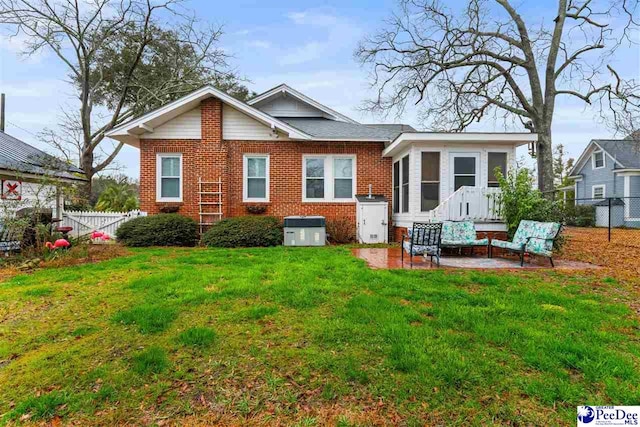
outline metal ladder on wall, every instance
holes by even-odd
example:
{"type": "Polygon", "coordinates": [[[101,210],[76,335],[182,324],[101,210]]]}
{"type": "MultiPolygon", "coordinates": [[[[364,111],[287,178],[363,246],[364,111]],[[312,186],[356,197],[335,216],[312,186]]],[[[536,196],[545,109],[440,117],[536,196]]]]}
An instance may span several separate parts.
{"type": "Polygon", "coordinates": [[[222,182],[220,178],[216,181],[204,181],[199,176],[198,185],[199,209],[199,218],[200,234],[204,233],[206,227],[213,225],[218,220],[222,219],[222,182]]]}

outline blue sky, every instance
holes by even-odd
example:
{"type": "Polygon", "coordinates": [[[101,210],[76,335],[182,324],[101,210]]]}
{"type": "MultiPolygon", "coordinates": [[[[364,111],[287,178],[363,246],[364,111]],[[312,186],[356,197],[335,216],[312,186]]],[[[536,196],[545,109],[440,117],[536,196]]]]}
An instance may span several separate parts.
{"type": "MultiPolygon", "coordinates": [[[[383,119],[361,112],[358,107],[372,93],[367,84],[367,70],[360,67],[353,57],[353,51],[361,38],[381,27],[383,21],[396,7],[395,1],[281,1],[257,2],[246,0],[215,2],[204,0],[195,0],[187,4],[203,20],[224,25],[225,31],[221,45],[232,55],[231,64],[243,75],[249,79],[248,85],[253,91],[260,92],[284,82],[334,109],[363,122],[375,122],[383,119]]],[[[9,40],[5,37],[0,39],[0,91],[7,93],[7,132],[41,148],[46,148],[36,137],[37,133],[47,127],[55,127],[62,109],[77,108],[66,80],[66,71],[51,54],[44,53],[31,58],[19,57],[20,39],[9,40]]],[[[565,144],[571,156],[577,156],[591,138],[611,137],[611,131],[595,120],[593,111],[576,102],[561,100],[558,104],[554,125],[554,142],[565,144]]],[[[616,58],[616,65],[626,78],[640,78],[640,52],[637,46],[621,48],[616,58]]],[[[138,177],[138,153],[136,149],[125,146],[117,160],[123,171],[133,177],[138,177]]],[[[522,15],[535,20],[544,15],[554,2],[549,0],[521,3],[522,15]]],[[[410,109],[400,120],[420,128],[415,111],[410,109]]],[[[476,126],[475,130],[501,130],[501,126],[489,120],[476,126]]]]}

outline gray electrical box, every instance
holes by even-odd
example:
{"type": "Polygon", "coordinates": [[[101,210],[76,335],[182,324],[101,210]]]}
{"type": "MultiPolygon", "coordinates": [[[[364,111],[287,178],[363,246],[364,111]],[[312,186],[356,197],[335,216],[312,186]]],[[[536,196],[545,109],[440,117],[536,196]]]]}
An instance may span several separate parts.
{"type": "Polygon", "coordinates": [[[284,246],[321,246],[325,245],[326,237],[326,225],[325,218],[321,216],[289,216],[284,218],[284,246]]]}

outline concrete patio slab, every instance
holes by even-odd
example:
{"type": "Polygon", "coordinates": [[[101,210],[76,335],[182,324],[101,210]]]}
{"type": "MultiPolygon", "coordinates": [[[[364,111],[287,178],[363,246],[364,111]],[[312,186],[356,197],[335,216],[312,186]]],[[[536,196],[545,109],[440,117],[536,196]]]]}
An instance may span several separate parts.
{"type": "MultiPolygon", "coordinates": [[[[491,258],[484,256],[442,256],[440,268],[487,269],[552,269],[548,260],[534,260],[526,259],[523,268],[517,258],[505,258],[501,257],[491,258]]],[[[355,248],[351,251],[355,256],[366,261],[369,266],[374,269],[411,269],[410,259],[405,252],[404,264],[401,260],[401,248],[355,248]]],[[[556,269],[565,270],[588,269],[595,269],[602,268],[596,265],[577,261],[554,259],[556,269]]],[[[438,268],[435,263],[426,260],[421,256],[413,256],[413,269],[427,269],[438,268]]]]}

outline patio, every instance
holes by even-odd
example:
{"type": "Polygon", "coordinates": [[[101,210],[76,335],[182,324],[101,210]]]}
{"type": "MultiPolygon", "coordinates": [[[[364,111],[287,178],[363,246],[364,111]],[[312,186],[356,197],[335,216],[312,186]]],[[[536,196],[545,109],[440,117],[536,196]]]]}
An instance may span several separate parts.
{"type": "MultiPolygon", "coordinates": [[[[522,268],[518,259],[514,257],[499,257],[489,258],[485,255],[476,255],[472,256],[464,255],[443,255],[441,259],[440,268],[486,269],[490,270],[495,269],[548,269],[552,268],[547,259],[535,259],[525,258],[525,263],[522,268]]],[[[439,268],[434,264],[420,256],[413,256],[413,267],[411,267],[409,255],[405,254],[403,265],[401,258],[401,250],[398,246],[393,248],[355,248],[351,250],[355,256],[366,261],[369,267],[373,269],[426,269],[439,268]]],[[[600,266],[584,262],[559,259],[554,259],[555,269],[567,270],[586,269],[598,269],[600,266]]]]}

